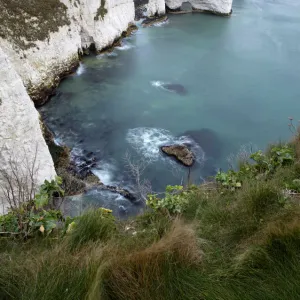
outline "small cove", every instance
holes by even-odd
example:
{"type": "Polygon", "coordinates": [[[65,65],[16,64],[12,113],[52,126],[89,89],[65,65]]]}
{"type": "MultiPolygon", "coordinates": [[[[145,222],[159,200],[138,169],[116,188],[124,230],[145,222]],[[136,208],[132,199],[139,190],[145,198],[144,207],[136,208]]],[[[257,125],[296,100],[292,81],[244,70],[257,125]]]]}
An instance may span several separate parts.
{"type": "MultiPolygon", "coordinates": [[[[192,181],[199,184],[205,176],[212,175],[216,168],[227,168],[227,156],[238,151],[242,145],[251,143],[258,148],[265,148],[271,141],[285,140],[292,136],[287,127],[289,115],[297,118],[300,111],[300,87],[299,83],[300,65],[300,4],[295,0],[269,0],[257,1],[235,0],[233,8],[233,16],[227,18],[204,14],[171,15],[167,23],[149,28],[142,28],[123,42],[122,47],[117,47],[112,53],[86,57],[75,75],[69,77],[60,84],[57,95],[40,110],[47,124],[55,134],[57,141],[72,148],[73,154],[81,155],[82,151],[93,152],[98,160],[94,172],[104,183],[132,188],[133,182],[124,157],[127,152],[134,161],[148,163],[143,176],[150,181],[154,191],[161,192],[167,184],[179,184],[186,178],[187,170],[160,153],[159,145],[176,141],[189,143],[200,161],[192,170],[192,181]],[[187,92],[178,94],[163,87],[164,84],[180,84],[187,92]]],[[[118,195],[94,189],[82,198],[85,203],[112,208],[118,216],[137,214],[143,207],[132,203],[118,195]]]]}

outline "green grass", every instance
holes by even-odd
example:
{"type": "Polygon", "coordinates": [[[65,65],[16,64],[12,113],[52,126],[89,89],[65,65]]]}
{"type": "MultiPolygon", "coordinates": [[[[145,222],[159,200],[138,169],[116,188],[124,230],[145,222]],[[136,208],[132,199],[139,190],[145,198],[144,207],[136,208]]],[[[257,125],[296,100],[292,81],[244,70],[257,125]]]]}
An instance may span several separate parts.
{"type": "Polygon", "coordinates": [[[71,232],[65,236],[58,233],[45,238],[32,239],[25,242],[5,238],[0,239],[0,299],[58,299],[143,300],[300,300],[300,198],[298,194],[286,195],[283,191],[296,179],[300,179],[299,154],[299,140],[293,144],[295,155],[293,163],[278,167],[275,171],[262,176],[253,176],[242,181],[242,187],[233,191],[215,184],[206,184],[190,190],[188,205],[182,215],[172,216],[163,212],[148,212],[141,216],[124,222],[116,221],[101,210],[90,211],[79,220],[71,232]]]}

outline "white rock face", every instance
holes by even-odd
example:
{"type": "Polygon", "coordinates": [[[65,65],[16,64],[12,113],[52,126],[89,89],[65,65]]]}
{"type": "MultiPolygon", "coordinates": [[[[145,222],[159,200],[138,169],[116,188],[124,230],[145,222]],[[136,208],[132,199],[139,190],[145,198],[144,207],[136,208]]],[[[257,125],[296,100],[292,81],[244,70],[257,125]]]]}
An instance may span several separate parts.
{"type": "Polygon", "coordinates": [[[148,4],[145,5],[146,11],[146,15],[148,16],[152,16],[156,14],[160,15],[164,15],[165,13],[165,0],[149,0],[148,4]]]}
{"type": "Polygon", "coordinates": [[[204,10],[205,11],[209,11],[222,14],[228,14],[231,12],[232,6],[232,0],[192,0],[188,1],[182,0],[166,0],[165,2],[167,6],[171,9],[177,9],[181,7],[182,3],[187,2],[191,3],[191,4],[194,9],[204,10]]]}
{"type": "MultiPolygon", "coordinates": [[[[36,160],[34,171],[34,181],[39,185],[46,179],[51,179],[56,175],[51,156],[42,134],[39,122],[39,115],[27,93],[20,77],[14,69],[8,58],[0,47],[0,76],[1,80],[0,87],[0,169],[7,171],[9,175],[11,172],[10,162],[17,164],[19,176],[28,175],[27,168],[34,165],[33,161],[36,160]]],[[[0,188],[0,214],[5,212],[7,208],[7,204],[5,196],[0,188]]],[[[1,174],[0,175],[0,186],[4,185],[1,174]]]]}

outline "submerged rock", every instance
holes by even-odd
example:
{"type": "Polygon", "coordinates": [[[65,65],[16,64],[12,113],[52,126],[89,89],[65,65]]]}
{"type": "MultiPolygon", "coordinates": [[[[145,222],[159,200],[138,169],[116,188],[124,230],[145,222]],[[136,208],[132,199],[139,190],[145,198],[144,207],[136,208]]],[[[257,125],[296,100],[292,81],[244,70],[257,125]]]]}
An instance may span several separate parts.
{"type": "Polygon", "coordinates": [[[177,160],[185,166],[190,167],[194,164],[195,159],[194,154],[190,151],[186,145],[179,144],[175,144],[175,145],[162,146],[161,149],[167,155],[175,157],[177,160]]]}
{"type": "Polygon", "coordinates": [[[211,157],[215,159],[216,159],[220,158],[222,151],[222,143],[217,133],[215,132],[211,129],[205,128],[203,128],[199,130],[192,130],[184,132],[183,135],[191,138],[198,144],[199,144],[205,153],[207,157],[211,157]]]}
{"type": "Polygon", "coordinates": [[[166,22],[168,19],[169,18],[165,15],[161,16],[155,17],[147,17],[142,23],[143,27],[147,27],[152,26],[157,23],[159,23],[166,22]]]}
{"type": "Polygon", "coordinates": [[[188,93],[187,92],[186,88],[182,85],[180,84],[166,83],[161,86],[169,91],[174,92],[180,95],[184,95],[188,93]]]}
{"type": "Polygon", "coordinates": [[[98,189],[110,191],[110,192],[118,194],[122,196],[128,200],[133,202],[137,200],[137,199],[131,192],[126,189],[124,189],[119,187],[107,185],[102,185],[98,186],[98,189]]]}

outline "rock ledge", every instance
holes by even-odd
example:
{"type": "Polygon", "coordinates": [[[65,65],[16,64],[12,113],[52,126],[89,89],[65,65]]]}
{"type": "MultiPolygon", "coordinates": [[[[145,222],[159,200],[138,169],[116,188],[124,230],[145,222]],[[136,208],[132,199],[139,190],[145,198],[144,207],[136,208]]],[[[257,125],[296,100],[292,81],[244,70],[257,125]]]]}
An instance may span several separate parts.
{"type": "Polygon", "coordinates": [[[180,144],[173,144],[175,145],[162,146],[161,148],[162,152],[163,152],[169,156],[172,156],[176,158],[176,160],[183,164],[183,165],[187,167],[191,167],[194,163],[195,159],[194,154],[190,151],[186,145],[180,144]]]}

